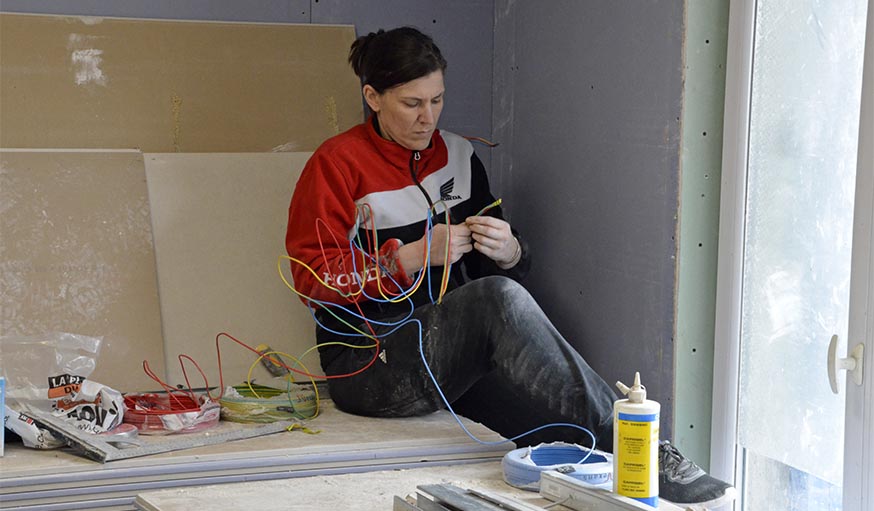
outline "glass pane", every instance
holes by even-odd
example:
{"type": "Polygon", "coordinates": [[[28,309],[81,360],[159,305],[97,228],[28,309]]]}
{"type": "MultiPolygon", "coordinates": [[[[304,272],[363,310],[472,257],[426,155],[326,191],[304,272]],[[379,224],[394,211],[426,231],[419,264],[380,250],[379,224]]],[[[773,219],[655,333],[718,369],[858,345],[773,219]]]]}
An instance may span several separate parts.
{"type": "Polygon", "coordinates": [[[745,470],[743,484],[745,509],[840,509],[842,470],[844,397],[831,394],[826,371],[826,349],[833,333],[845,341],[847,331],[852,221],[866,8],[867,0],[760,0],[757,5],[750,127],[746,233],[745,239],[738,439],[745,470]]]}

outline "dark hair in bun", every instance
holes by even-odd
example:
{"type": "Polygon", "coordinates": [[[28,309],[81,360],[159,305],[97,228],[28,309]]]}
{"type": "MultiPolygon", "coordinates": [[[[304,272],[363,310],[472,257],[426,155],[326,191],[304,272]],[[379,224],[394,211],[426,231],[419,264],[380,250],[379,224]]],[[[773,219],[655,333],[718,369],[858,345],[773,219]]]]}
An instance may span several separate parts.
{"type": "Polygon", "coordinates": [[[439,49],[430,37],[411,27],[401,27],[387,31],[379,30],[357,38],[350,47],[349,61],[356,75],[360,78],[362,85],[370,85],[380,94],[393,87],[425,76],[437,70],[445,71],[447,64],[439,49]]]}

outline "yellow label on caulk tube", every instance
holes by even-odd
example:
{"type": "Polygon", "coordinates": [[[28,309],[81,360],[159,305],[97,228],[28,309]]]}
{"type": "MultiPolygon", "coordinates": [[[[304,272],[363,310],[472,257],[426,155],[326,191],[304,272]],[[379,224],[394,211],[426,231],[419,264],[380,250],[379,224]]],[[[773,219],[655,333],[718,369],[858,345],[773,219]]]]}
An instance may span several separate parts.
{"type": "Polygon", "coordinates": [[[615,493],[641,502],[653,507],[658,507],[658,460],[660,403],[646,399],[645,387],[640,384],[639,373],[636,373],[634,386],[629,388],[619,382],[616,384],[629,398],[616,401],[614,405],[614,436],[613,449],[614,459],[613,488],[615,493]]]}

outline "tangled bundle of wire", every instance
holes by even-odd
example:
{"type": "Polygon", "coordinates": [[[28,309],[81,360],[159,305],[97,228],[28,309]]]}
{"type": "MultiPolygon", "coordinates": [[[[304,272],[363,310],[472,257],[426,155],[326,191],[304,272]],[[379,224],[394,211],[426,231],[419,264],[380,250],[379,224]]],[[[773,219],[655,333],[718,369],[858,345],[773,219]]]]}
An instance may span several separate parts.
{"type": "Polygon", "coordinates": [[[181,392],[173,392],[165,394],[129,394],[124,396],[125,409],[124,422],[136,426],[140,434],[161,434],[197,432],[215,426],[219,420],[219,405],[215,402],[206,398],[197,398],[192,394],[181,392]]]}

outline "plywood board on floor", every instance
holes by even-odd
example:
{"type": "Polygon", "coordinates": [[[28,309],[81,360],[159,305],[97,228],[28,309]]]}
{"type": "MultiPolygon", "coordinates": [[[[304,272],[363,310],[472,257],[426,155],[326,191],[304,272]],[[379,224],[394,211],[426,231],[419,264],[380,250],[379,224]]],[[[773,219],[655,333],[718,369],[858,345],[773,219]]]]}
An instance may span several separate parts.
{"type": "MultiPolygon", "coordinates": [[[[149,359],[155,372],[163,374],[164,358],[154,250],[143,156],[137,151],[69,151],[0,149],[0,324],[0,336],[36,335],[56,331],[102,338],[101,352],[91,379],[122,391],[154,389],[156,385],[142,372],[141,361],[149,359]]],[[[15,356],[0,346],[9,395],[15,394],[15,356]]]]}
{"type": "MultiPolygon", "coordinates": [[[[278,266],[280,256],[286,254],[284,242],[290,201],[294,186],[310,153],[217,153],[173,154],[146,154],[145,163],[152,208],[168,376],[171,384],[185,383],[177,356],[183,353],[194,358],[207,375],[211,385],[219,384],[216,335],[225,332],[252,346],[262,343],[297,357],[315,345],[315,324],[308,310],[280,278],[278,266]]],[[[250,366],[258,357],[224,336],[220,343],[225,384],[235,384],[246,380],[250,366]]],[[[322,374],[317,354],[314,350],[303,362],[312,373],[322,374]]],[[[194,386],[204,385],[191,365],[186,368],[194,386]]],[[[255,378],[269,377],[267,371],[258,364],[253,373],[255,378]]],[[[289,280],[288,261],[281,262],[289,280]]]]}
{"type": "Polygon", "coordinates": [[[146,152],[234,152],[283,150],[312,151],[325,139],[362,121],[363,115],[359,84],[347,62],[349,48],[355,37],[354,27],[334,25],[207,22],[13,14],[0,15],[0,147],[138,148],[146,152]]]}
{"type": "MultiPolygon", "coordinates": [[[[487,490],[520,500],[525,503],[538,506],[549,505],[550,501],[540,498],[538,493],[516,489],[503,482],[500,461],[482,463],[324,476],[314,476],[286,481],[270,481],[174,489],[141,493],[135,500],[136,508],[148,511],[186,511],[208,503],[212,511],[248,509],[281,509],[289,511],[334,510],[359,511],[392,511],[393,498],[417,494],[417,486],[429,484],[453,484],[461,488],[487,490]]],[[[568,509],[562,507],[550,509],[568,509]]]]}
{"type": "Polygon", "coordinates": [[[498,460],[514,446],[484,426],[462,418],[466,427],[485,444],[476,442],[467,436],[449,413],[444,411],[421,417],[394,419],[365,418],[337,411],[327,399],[322,402],[322,413],[316,418],[304,423],[319,434],[308,434],[299,430],[102,464],[83,458],[65,450],[41,451],[26,449],[17,444],[7,445],[6,455],[0,459],[0,501],[4,506],[66,502],[88,499],[134,498],[136,494],[149,489],[172,488],[228,482],[282,479],[319,474],[358,472],[413,465],[465,463],[480,460],[498,460]]]}

